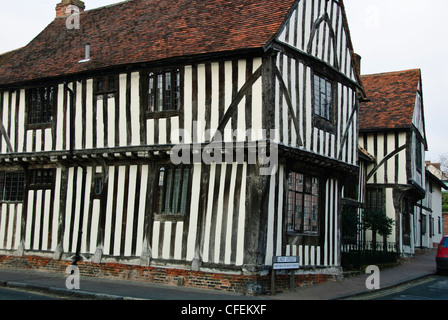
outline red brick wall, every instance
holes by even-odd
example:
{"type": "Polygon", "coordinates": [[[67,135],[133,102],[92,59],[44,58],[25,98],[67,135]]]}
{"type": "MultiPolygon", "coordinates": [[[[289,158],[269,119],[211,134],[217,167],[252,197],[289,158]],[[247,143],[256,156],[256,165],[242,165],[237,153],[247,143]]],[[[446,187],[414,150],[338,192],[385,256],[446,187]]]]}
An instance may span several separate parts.
{"type": "MultiPolygon", "coordinates": [[[[81,276],[92,277],[149,282],[168,285],[182,285],[187,287],[227,291],[236,292],[251,295],[262,294],[270,292],[271,280],[271,275],[238,275],[215,273],[199,272],[188,270],[159,268],[155,267],[145,267],[112,263],[96,264],[88,262],[79,262],[78,265],[81,276]]],[[[43,271],[65,274],[66,269],[73,261],[57,261],[47,258],[31,256],[24,257],[4,256],[0,256],[0,267],[4,268],[43,271]]],[[[321,274],[295,275],[295,285],[302,287],[319,283],[334,279],[334,276],[321,274]]],[[[289,274],[277,275],[275,286],[277,292],[289,290],[290,280],[289,274]]]]}

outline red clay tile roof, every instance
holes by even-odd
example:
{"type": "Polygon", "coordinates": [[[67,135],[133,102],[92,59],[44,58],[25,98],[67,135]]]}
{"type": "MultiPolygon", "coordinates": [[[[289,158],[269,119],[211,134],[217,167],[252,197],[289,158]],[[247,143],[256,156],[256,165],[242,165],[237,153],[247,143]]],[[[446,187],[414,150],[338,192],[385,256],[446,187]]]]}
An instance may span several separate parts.
{"type": "Polygon", "coordinates": [[[274,38],[288,16],[296,0],[130,0],[118,4],[86,11],[80,14],[80,30],[66,28],[66,18],[58,18],[53,21],[32,41],[25,47],[15,53],[13,58],[0,65],[0,84],[18,83],[30,80],[71,74],[114,66],[125,65],[210,53],[217,53],[248,49],[263,48],[274,38]],[[85,46],[88,42],[91,46],[91,61],[86,63],[77,63],[84,58],[85,46]]]}
{"type": "Polygon", "coordinates": [[[411,127],[413,116],[418,86],[421,76],[421,69],[413,69],[404,71],[366,75],[361,76],[362,81],[367,97],[371,101],[361,103],[359,119],[361,131],[375,130],[404,129],[411,127]]]}

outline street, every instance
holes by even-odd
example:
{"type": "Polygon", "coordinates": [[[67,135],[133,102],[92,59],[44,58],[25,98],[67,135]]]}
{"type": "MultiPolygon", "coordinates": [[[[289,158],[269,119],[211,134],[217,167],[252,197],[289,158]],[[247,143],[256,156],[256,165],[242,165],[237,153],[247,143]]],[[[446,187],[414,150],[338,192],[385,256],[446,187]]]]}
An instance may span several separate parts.
{"type": "Polygon", "coordinates": [[[23,301],[38,300],[61,300],[57,298],[57,297],[42,293],[15,289],[0,287],[0,301],[10,301],[14,300],[15,301],[19,300],[23,301]]]}
{"type": "Polygon", "coordinates": [[[448,300],[448,276],[433,275],[433,276],[426,277],[416,281],[405,284],[392,288],[379,291],[373,291],[370,293],[351,298],[351,300],[424,300],[448,300]]]}

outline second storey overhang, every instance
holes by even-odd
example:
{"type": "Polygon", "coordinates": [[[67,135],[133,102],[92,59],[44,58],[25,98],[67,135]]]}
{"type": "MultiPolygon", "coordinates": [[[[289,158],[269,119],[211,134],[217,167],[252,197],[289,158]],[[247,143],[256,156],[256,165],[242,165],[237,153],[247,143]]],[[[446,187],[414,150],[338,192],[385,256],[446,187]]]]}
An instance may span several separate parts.
{"type": "Polygon", "coordinates": [[[28,152],[0,154],[0,167],[22,167],[32,165],[73,165],[98,163],[122,161],[165,161],[174,159],[186,165],[194,163],[202,163],[206,164],[231,162],[246,163],[275,170],[279,164],[290,163],[298,164],[304,169],[308,168],[328,173],[329,176],[357,176],[360,167],[301,149],[279,144],[269,140],[263,140],[255,142],[215,142],[209,143],[152,145],[105,148],[101,148],[90,150],[56,151],[28,152]]]}

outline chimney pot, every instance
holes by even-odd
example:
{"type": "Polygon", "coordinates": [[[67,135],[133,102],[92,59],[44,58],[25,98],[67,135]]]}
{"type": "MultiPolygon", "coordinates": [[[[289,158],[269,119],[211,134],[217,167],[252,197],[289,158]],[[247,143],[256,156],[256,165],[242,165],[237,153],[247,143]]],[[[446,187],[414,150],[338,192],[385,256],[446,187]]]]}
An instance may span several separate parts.
{"type": "Polygon", "coordinates": [[[77,7],[79,8],[79,12],[83,12],[85,8],[85,5],[83,1],[79,0],[62,0],[61,2],[56,5],[56,18],[69,16],[71,14],[67,13],[67,8],[72,5],[77,7]]]}

